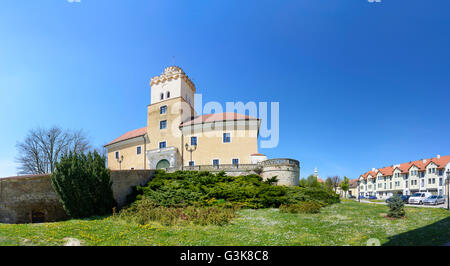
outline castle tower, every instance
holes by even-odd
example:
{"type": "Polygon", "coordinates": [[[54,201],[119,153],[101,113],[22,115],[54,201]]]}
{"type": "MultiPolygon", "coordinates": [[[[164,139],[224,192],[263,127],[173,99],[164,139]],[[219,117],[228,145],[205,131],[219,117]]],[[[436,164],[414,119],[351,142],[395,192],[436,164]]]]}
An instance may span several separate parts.
{"type": "Polygon", "coordinates": [[[196,89],[194,84],[180,67],[176,66],[171,66],[164,69],[164,71],[161,75],[153,77],[150,82],[151,90],[151,103],[148,107],[147,118],[147,133],[150,141],[147,156],[150,169],[161,168],[175,167],[180,165],[180,158],[183,147],[182,144],[181,132],[179,126],[182,122],[190,119],[195,116],[194,105],[194,96],[196,89]]]}

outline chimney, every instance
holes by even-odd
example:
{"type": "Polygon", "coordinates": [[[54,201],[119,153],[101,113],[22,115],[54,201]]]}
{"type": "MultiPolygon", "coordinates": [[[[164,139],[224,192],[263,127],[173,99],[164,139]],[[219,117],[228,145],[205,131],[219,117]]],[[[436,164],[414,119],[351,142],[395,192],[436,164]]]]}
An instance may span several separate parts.
{"type": "Polygon", "coordinates": [[[437,158],[437,159],[441,159],[439,158],[441,157],[438,153],[437,158]]]}
{"type": "Polygon", "coordinates": [[[376,169],[374,168],[372,168],[372,170],[374,173],[376,169]]]}
{"type": "Polygon", "coordinates": [[[423,159],[423,160],[424,165],[427,161],[427,159],[423,159]]]}

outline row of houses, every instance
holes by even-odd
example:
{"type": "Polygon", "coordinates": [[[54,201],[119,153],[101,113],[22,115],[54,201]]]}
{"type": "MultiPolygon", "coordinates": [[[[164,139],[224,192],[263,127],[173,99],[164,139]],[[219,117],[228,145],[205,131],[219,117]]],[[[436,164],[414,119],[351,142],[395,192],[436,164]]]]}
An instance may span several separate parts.
{"type": "Polygon", "coordinates": [[[358,195],[365,196],[375,196],[378,198],[387,198],[396,193],[404,195],[410,195],[416,192],[430,192],[435,195],[442,195],[446,194],[446,172],[450,170],[450,156],[443,156],[437,155],[437,157],[429,159],[423,159],[400,164],[393,165],[377,169],[375,168],[361,175],[358,179],[354,179],[350,181],[350,185],[349,194],[354,196],[358,195]],[[358,187],[359,180],[359,189],[358,187]]]}

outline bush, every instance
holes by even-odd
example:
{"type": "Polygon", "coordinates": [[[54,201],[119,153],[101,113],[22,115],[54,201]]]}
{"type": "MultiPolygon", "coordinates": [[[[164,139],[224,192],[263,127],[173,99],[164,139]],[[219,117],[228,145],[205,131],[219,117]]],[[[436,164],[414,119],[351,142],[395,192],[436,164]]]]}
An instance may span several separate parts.
{"type": "Polygon", "coordinates": [[[306,201],[315,201],[321,204],[326,205],[339,202],[339,196],[321,187],[308,188],[279,186],[272,185],[273,182],[265,182],[259,175],[253,174],[242,176],[226,176],[224,172],[213,174],[209,172],[185,171],[177,171],[173,173],[167,173],[163,171],[157,171],[153,179],[146,185],[137,188],[138,192],[137,200],[141,200],[144,196],[159,206],[172,207],[182,207],[195,205],[200,206],[217,206],[228,207],[239,206],[245,208],[261,208],[278,207],[282,204],[294,204],[306,201]]]}
{"type": "Polygon", "coordinates": [[[279,209],[281,211],[279,212],[292,213],[318,213],[320,212],[321,204],[317,202],[301,202],[301,203],[285,205],[281,205],[279,209]]]}
{"type": "Polygon", "coordinates": [[[404,207],[404,203],[400,196],[398,195],[394,195],[388,203],[389,210],[387,216],[393,218],[399,218],[404,217],[406,213],[404,207]]]}
{"type": "Polygon", "coordinates": [[[77,154],[70,153],[61,157],[60,163],[56,163],[55,170],[51,177],[51,182],[53,187],[59,196],[61,200],[63,207],[68,215],[73,218],[84,218],[96,215],[104,215],[112,212],[112,208],[116,205],[113,197],[113,193],[111,187],[110,174],[109,170],[105,168],[105,157],[100,156],[97,152],[86,154],[77,154]]]}
{"type": "Polygon", "coordinates": [[[153,222],[159,222],[164,225],[174,225],[182,223],[191,223],[201,225],[226,225],[236,214],[236,208],[204,207],[193,206],[181,207],[172,207],[158,206],[150,199],[144,196],[140,201],[138,201],[129,208],[121,211],[120,216],[122,218],[129,221],[133,221],[143,225],[153,222]]]}

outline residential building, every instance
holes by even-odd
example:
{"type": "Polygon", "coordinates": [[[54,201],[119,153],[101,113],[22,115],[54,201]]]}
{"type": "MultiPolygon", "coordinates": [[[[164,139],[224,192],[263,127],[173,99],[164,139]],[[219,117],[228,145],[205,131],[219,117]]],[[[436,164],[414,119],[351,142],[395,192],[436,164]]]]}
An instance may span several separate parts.
{"type": "Polygon", "coordinates": [[[450,168],[450,156],[439,156],[429,159],[423,159],[376,169],[374,168],[358,177],[360,182],[359,189],[359,195],[366,196],[374,195],[378,198],[387,198],[391,196],[395,193],[405,195],[410,195],[416,192],[430,192],[435,195],[442,195],[446,194],[445,174],[450,168]]]}

